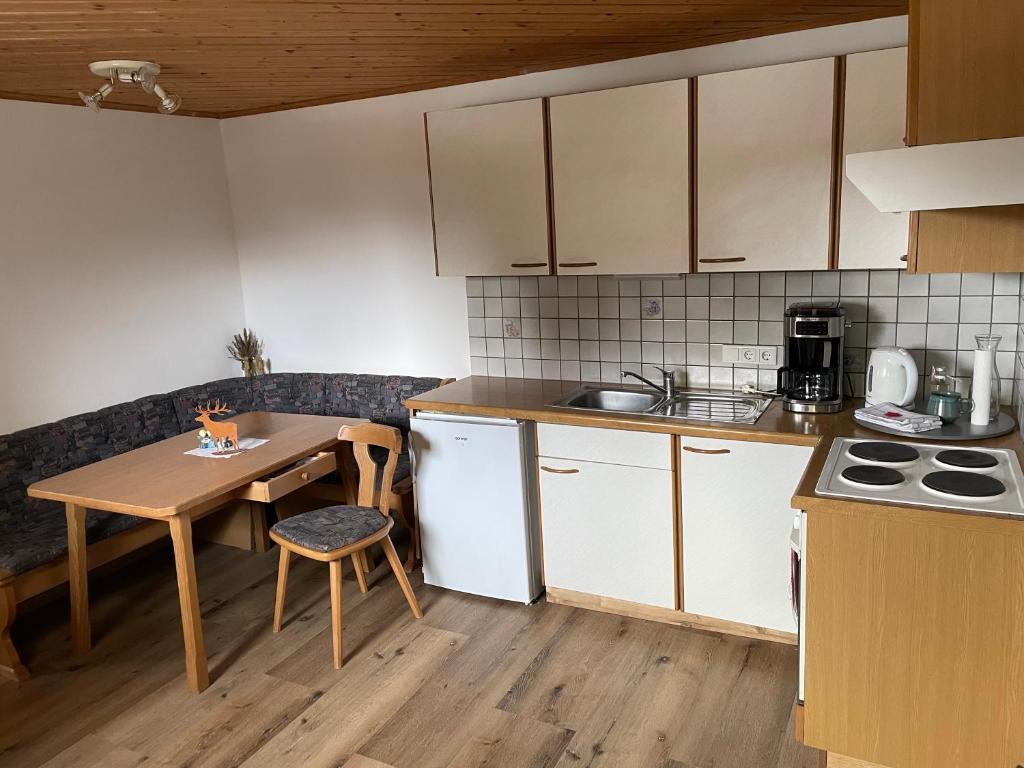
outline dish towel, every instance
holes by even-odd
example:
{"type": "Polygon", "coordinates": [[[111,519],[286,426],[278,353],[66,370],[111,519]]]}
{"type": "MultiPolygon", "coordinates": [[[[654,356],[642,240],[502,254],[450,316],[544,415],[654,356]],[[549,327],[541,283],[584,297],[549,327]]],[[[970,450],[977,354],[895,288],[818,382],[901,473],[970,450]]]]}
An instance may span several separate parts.
{"type": "Polygon", "coordinates": [[[908,433],[917,433],[929,431],[941,427],[942,423],[938,416],[916,413],[897,406],[891,403],[883,403],[878,405],[863,407],[855,411],[855,419],[869,424],[873,424],[908,433]]]}

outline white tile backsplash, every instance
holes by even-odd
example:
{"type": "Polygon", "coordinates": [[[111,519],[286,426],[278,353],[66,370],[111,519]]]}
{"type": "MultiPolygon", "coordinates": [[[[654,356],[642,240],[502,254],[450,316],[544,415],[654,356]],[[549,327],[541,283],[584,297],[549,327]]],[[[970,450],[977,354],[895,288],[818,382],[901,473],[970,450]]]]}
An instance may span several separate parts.
{"type": "Polygon", "coordinates": [[[689,386],[738,387],[746,382],[773,389],[775,385],[776,367],[750,368],[720,364],[720,344],[782,345],[784,310],[791,302],[840,298],[852,325],[846,333],[847,363],[856,392],[862,393],[866,360],[871,347],[889,344],[906,346],[919,360],[923,380],[935,364],[970,377],[975,333],[997,333],[1003,336],[998,359],[1004,393],[1024,405],[1024,285],[1019,274],[910,275],[897,270],[841,272],[725,273],[651,277],[576,276],[543,276],[466,279],[471,372],[481,375],[618,382],[622,369],[655,374],[654,364],[683,369],[689,386]]]}

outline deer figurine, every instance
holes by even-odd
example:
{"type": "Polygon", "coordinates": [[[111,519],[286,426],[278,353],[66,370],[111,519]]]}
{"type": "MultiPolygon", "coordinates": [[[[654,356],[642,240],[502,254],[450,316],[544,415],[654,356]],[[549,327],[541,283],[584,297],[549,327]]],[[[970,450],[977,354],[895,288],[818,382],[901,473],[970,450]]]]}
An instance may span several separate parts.
{"type": "Polygon", "coordinates": [[[219,398],[212,407],[208,401],[205,407],[199,405],[195,409],[198,415],[195,420],[201,423],[206,430],[210,432],[215,441],[226,439],[231,440],[231,447],[235,450],[240,450],[237,425],[233,422],[227,421],[214,421],[210,415],[227,413],[231,409],[225,404],[221,404],[219,398]]]}

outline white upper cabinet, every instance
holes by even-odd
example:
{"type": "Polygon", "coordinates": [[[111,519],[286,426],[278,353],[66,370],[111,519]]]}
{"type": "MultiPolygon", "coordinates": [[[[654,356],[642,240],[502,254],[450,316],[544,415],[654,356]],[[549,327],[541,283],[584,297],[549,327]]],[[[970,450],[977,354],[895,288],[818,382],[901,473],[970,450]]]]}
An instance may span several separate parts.
{"type": "Polygon", "coordinates": [[[437,270],[439,276],[546,274],[550,273],[548,213],[544,115],[542,99],[531,100],[427,113],[426,122],[437,270]]]}
{"type": "Polygon", "coordinates": [[[556,97],[549,100],[556,269],[561,274],[648,274],[689,272],[689,84],[687,79],[556,97]]]}
{"type": "MultiPolygon", "coordinates": [[[[907,83],[907,48],[896,48],[848,55],[846,59],[846,81],[843,141],[843,155],[905,147],[907,83]]],[[[839,269],[899,268],[906,265],[901,259],[907,255],[909,234],[909,213],[880,213],[844,174],[842,178],[839,238],[839,269]]]]}
{"type": "Polygon", "coordinates": [[[699,271],[823,270],[828,268],[833,137],[835,61],[829,58],[698,77],[697,84],[697,254],[699,271]]]}

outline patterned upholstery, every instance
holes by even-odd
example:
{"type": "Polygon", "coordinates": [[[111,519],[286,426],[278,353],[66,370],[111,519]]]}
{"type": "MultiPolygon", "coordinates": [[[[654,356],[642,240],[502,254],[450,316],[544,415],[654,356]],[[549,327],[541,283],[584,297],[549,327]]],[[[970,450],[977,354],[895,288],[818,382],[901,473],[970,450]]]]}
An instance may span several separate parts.
{"type": "Polygon", "coordinates": [[[132,448],[138,448],[180,434],[181,430],[178,421],[173,398],[166,394],[148,396],[137,400],[133,404],[138,410],[138,416],[137,429],[132,438],[132,448]]]}
{"type": "MultiPolygon", "coordinates": [[[[67,533],[66,518],[63,506],[55,502],[34,501],[32,507],[41,507],[20,521],[8,521],[0,524],[0,568],[16,574],[20,574],[63,557],[67,551],[67,533]]],[[[144,523],[145,519],[124,515],[89,511],[87,515],[87,540],[90,544],[144,523]]]]}
{"type": "MultiPolygon", "coordinates": [[[[395,484],[411,475],[411,464],[408,452],[403,450],[398,457],[394,477],[392,483],[395,484]]],[[[387,459],[388,453],[387,449],[382,448],[375,446],[370,446],[370,454],[372,459],[382,468],[387,459]]],[[[376,486],[379,488],[383,479],[381,470],[379,469],[376,476],[376,486]]],[[[358,475],[358,466],[355,467],[358,475]]]]}
{"type": "Polygon", "coordinates": [[[183,433],[200,428],[196,420],[195,408],[208,402],[219,400],[230,407],[233,413],[241,413],[256,410],[256,386],[253,379],[237,377],[185,388],[170,393],[178,419],[179,432],[183,433]]]}
{"type": "Polygon", "coordinates": [[[384,379],[382,387],[382,399],[379,418],[372,419],[378,422],[399,428],[406,436],[410,429],[409,413],[403,402],[407,399],[422,394],[436,388],[440,385],[441,379],[430,377],[389,376],[384,379]]]}
{"type": "Polygon", "coordinates": [[[366,538],[381,530],[389,522],[378,510],[369,507],[336,505],[299,514],[277,523],[270,529],[280,537],[299,546],[318,552],[327,553],[341,548],[366,538]]]}
{"type": "MultiPolygon", "coordinates": [[[[39,480],[56,475],[108,454],[106,439],[124,440],[122,415],[105,408],[104,411],[72,418],[0,437],[0,569],[19,574],[62,557],[67,551],[66,519],[63,505],[56,502],[29,498],[26,493],[27,486],[39,480]]],[[[90,511],[87,516],[87,536],[90,543],[143,523],[141,518],[90,511]]]]}
{"type": "Polygon", "coordinates": [[[405,399],[436,388],[441,382],[438,378],[357,374],[342,374],[326,375],[326,415],[359,417],[398,428],[406,435],[409,430],[409,414],[403,403],[405,399]]]}
{"type": "MultiPolygon", "coordinates": [[[[19,574],[62,557],[66,552],[66,524],[63,504],[28,498],[26,490],[33,482],[197,428],[194,407],[219,398],[238,413],[254,410],[361,417],[400,428],[406,434],[409,428],[408,413],[401,401],[439,386],[440,379],[356,374],[281,373],[250,379],[239,377],[188,387],[168,394],[154,395],[0,437],[0,569],[19,574]]],[[[87,533],[90,544],[143,523],[141,518],[90,511],[87,517],[87,533]]],[[[408,453],[399,456],[394,482],[410,476],[408,453]]],[[[375,518],[367,518],[369,524],[384,525],[384,517],[374,510],[375,518]]],[[[383,463],[387,452],[373,448],[374,459],[383,463]]]]}
{"type": "Polygon", "coordinates": [[[257,409],[275,412],[325,415],[325,375],[318,373],[276,373],[261,376],[256,379],[255,401],[257,409]]]}
{"type": "Polygon", "coordinates": [[[373,420],[373,415],[381,397],[381,384],[383,377],[378,375],[337,373],[326,375],[326,390],[325,415],[366,418],[373,420]]]}

